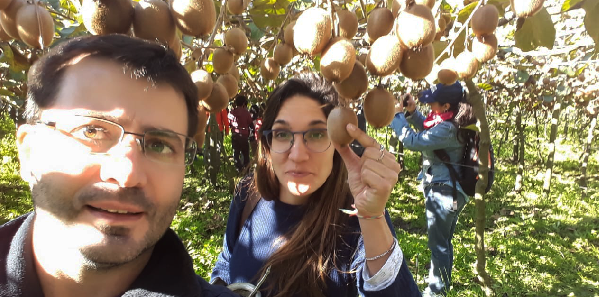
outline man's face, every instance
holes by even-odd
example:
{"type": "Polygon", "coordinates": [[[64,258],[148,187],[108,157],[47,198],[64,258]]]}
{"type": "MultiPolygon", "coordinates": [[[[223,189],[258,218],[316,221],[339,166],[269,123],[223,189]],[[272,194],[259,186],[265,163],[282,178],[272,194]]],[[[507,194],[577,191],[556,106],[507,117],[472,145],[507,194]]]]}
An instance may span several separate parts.
{"type": "Polygon", "coordinates": [[[36,220],[52,224],[54,236],[68,240],[67,245],[78,250],[93,265],[104,267],[117,266],[131,261],[155,245],[169,226],[175,214],[181,194],[185,168],[184,162],[172,164],[158,162],[145,155],[137,141],[140,137],[128,134],[105,154],[92,154],[87,146],[74,136],[85,137],[107,132],[97,129],[79,130],[71,135],[60,129],[79,115],[88,115],[109,120],[121,125],[125,131],[141,134],[151,129],[167,130],[182,134],[187,133],[187,110],[183,96],[168,85],[153,86],[145,79],[135,79],[119,65],[114,62],[97,58],[84,58],[66,70],[53,107],[42,112],[41,121],[55,121],[57,129],[42,124],[21,126],[18,133],[18,142],[23,178],[30,183],[36,211],[36,220]]]}

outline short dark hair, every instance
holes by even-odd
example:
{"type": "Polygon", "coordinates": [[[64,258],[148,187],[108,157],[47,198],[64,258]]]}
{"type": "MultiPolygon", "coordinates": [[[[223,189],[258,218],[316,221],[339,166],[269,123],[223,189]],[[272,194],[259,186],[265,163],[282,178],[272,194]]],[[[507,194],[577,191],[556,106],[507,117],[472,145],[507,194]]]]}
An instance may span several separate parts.
{"type": "Polygon", "coordinates": [[[26,109],[25,113],[27,122],[32,123],[38,121],[42,110],[53,106],[65,72],[72,60],[81,56],[103,58],[121,64],[137,78],[144,78],[153,84],[168,84],[183,95],[186,103],[188,118],[188,127],[187,132],[189,136],[193,136],[197,130],[198,114],[197,108],[199,101],[196,87],[187,71],[179,62],[172,50],[157,43],[124,35],[115,34],[111,35],[77,37],[61,43],[52,49],[31,67],[28,74],[28,85],[26,109]]]}
{"type": "Polygon", "coordinates": [[[248,98],[246,96],[242,95],[237,95],[235,98],[235,105],[236,107],[245,106],[247,107],[248,98]]]}

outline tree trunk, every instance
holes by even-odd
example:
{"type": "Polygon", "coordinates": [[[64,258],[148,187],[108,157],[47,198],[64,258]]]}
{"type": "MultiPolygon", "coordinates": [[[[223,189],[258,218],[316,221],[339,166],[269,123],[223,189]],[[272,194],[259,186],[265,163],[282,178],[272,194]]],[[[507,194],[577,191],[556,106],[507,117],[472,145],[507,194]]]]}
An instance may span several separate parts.
{"type": "Polygon", "coordinates": [[[543,191],[547,198],[550,193],[550,189],[552,174],[552,169],[554,161],[555,151],[555,142],[558,130],[559,118],[561,110],[562,104],[562,95],[556,95],[556,101],[553,109],[551,121],[551,129],[549,143],[549,153],[548,153],[546,170],[543,187],[543,191]]]}
{"type": "Polygon", "coordinates": [[[583,155],[581,167],[581,171],[582,175],[579,182],[580,187],[583,189],[583,195],[587,196],[587,171],[589,155],[592,148],[592,142],[594,137],[594,131],[596,127],[597,121],[597,114],[591,118],[591,122],[588,131],[587,139],[583,155]]]}
{"type": "Polygon", "coordinates": [[[563,139],[566,140],[568,136],[569,124],[569,113],[566,113],[565,120],[564,132],[563,139]]]}
{"type": "Polygon", "coordinates": [[[518,143],[519,149],[518,156],[519,154],[518,163],[518,167],[514,190],[516,192],[520,192],[522,188],[523,184],[523,177],[525,157],[525,128],[522,122],[522,109],[518,107],[517,116],[517,123],[516,127],[518,136],[516,143],[518,143]]]}
{"type": "Polygon", "coordinates": [[[215,113],[211,113],[210,116],[208,126],[209,131],[207,134],[208,138],[205,143],[204,150],[204,158],[207,177],[213,185],[217,185],[217,177],[221,164],[220,153],[222,146],[222,136],[220,132],[215,113]]]}
{"type": "MultiPolygon", "coordinates": [[[[512,162],[516,164],[519,160],[519,154],[520,150],[519,146],[520,142],[517,140],[513,142],[512,162]]],[[[521,131],[519,130],[522,125],[522,116],[521,111],[519,108],[516,117],[516,128],[518,132],[521,131]]],[[[520,134],[518,134],[518,137],[520,137],[520,134]]]]}
{"type": "Polygon", "coordinates": [[[489,164],[488,164],[490,140],[489,128],[486,116],[485,107],[482,101],[482,97],[473,82],[469,78],[466,82],[469,92],[468,102],[472,105],[474,113],[478,121],[480,130],[479,157],[479,178],[476,184],[475,205],[475,228],[476,238],[475,251],[477,260],[476,269],[478,277],[486,296],[492,296],[494,293],[491,284],[491,278],[486,271],[486,257],[484,237],[486,218],[486,203],[484,199],[484,191],[488,183],[489,164]]]}

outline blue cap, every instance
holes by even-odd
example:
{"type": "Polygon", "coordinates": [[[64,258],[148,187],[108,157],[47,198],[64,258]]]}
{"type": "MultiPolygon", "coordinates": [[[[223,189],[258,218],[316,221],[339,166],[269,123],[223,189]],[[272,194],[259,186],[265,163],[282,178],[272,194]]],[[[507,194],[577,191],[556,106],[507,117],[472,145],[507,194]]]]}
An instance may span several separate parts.
{"type": "Polygon", "coordinates": [[[464,97],[464,91],[462,86],[460,82],[457,82],[451,85],[445,85],[440,83],[424,91],[420,92],[418,96],[418,100],[423,103],[427,103],[438,102],[442,104],[448,103],[452,104],[456,104],[462,101],[464,97]]]}

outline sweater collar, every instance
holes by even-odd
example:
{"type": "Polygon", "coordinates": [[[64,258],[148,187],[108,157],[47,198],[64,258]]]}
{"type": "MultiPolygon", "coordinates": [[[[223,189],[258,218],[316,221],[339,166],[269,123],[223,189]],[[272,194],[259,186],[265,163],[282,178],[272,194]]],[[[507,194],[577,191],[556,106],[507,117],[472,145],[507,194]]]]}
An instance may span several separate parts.
{"type": "MultiPolygon", "coordinates": [[[[200,296],[202,289],[193,268],[193,263],[182,243],[174,231],[169,228],[155,246],[152,255],[145,267],[136,279],[122,295],[127,297],[138,296],[200,296]]],[[[14,296],[44,296],[36,271],[31,240],[34,214],[32,212],[14,221],[23,220],[11,242],[7,258],[7,280],[17,280],[8,282],[8,289],[15,293],[14,296]]]]}

